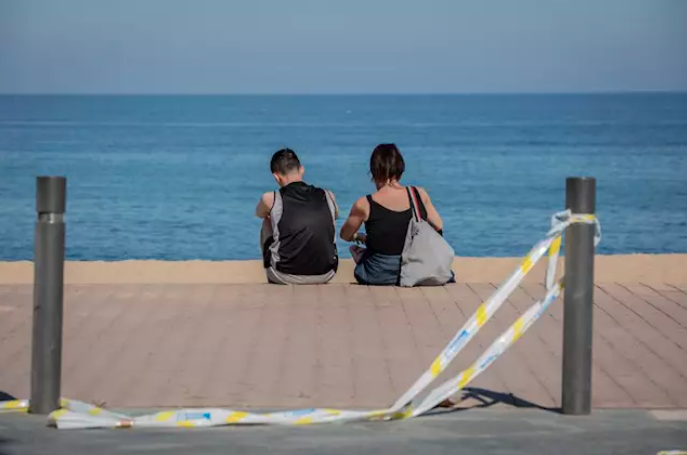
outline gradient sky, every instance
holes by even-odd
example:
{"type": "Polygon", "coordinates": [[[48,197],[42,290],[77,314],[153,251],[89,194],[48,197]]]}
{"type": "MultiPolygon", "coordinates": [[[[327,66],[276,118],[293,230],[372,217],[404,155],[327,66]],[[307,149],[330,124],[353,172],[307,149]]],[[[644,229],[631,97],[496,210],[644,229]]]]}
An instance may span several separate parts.
{"type": "Polygon", "coordinates": [[[687,0],[675,0],[327,0],[0,0],[0,93],[442,93],[622,91],[629,90],[687,90],[687,0]]]}

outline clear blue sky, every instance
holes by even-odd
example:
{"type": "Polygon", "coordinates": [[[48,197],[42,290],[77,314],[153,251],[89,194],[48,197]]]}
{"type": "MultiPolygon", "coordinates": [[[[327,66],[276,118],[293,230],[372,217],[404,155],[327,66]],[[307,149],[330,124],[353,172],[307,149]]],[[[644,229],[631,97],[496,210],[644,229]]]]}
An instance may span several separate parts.
{"type": "Polygon", "coordinates": [[[329,0],[0,0],[0,93],[429,93],[622,91],[627,90],[687,90],[687,0],[329,0]]]}

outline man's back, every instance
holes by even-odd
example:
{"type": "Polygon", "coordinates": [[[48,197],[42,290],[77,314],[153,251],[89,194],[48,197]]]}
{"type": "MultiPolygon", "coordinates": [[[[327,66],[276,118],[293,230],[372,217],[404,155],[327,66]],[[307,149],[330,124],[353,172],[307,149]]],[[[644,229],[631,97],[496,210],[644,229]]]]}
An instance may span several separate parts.
{"type": "Polygon", "coordinates": [[[269,247],[271,254],[271,264],[278,272],[296,275],[322,275],[338,268],[338,255],[335,242],[335,221],[336,215],[334,202],[327,191],[299,181],[288,184],[275,193],[274,203],[270,215],[274,241],[269,247]]]}

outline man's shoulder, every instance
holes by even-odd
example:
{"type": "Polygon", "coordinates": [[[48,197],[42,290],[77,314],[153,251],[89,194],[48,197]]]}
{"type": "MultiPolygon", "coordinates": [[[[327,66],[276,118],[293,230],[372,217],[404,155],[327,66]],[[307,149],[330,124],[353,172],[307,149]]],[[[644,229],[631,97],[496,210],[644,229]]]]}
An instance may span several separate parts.
{"type": "Polygon", "coordinates": [[[327,187],[311,184],[306,184],[307,186],[308,187],[313,190],[324,191],[328,191],[328,189],[327,187]]]}
{"type": "Polygon", "coordinates": [[[327,194],[333,198],[334,198],[334,192],[330,189],[326,187],[322,187],[314,185],[308,185],[308,190],[322,195],[327,194]]]}
{"type": "Polygon", "coordinates": [[[269,207],[271,207],[274,201],[275,197],[275,191],[269,191],[264,193],[261,197],[261,201],[266,205],[269,207]]]}

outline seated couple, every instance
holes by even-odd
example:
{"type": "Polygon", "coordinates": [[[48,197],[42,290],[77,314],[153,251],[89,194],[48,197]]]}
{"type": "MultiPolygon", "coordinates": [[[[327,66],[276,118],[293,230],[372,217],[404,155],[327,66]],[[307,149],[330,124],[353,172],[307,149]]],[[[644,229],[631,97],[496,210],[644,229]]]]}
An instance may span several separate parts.
{"type": "MultiPolygon", "coordinates": [[[[260,241],[268,282],[279,284],[325,284],[335,276],[339,264],[335,237],[338,208],[333,192],[308,185],[303,181],[304,169],[295,153],[289,149],[282,149],[274,154],[270,162],[271,171],[279,187],[278,191],[265,193],[257,205],[256,215],[263,220],[260,241]]],[[[356,265],[354,274],[358,283],[372,285],[399,285],[401,259],[409,223],[412,217],[411,197],[415,197],[421,215],[437,232],[442,233],[442,221],[425,189],[405,187],[399,183],[405,168],[402,155],[394,144],[381,144],[374,149],[370,159],[370,172],[377,191],[356,201],[340,233],[341,239],[366,246],[353,245],[351,251],[356,265]],[[366,234],[357,232],[364,223],[366,234]]]]}

